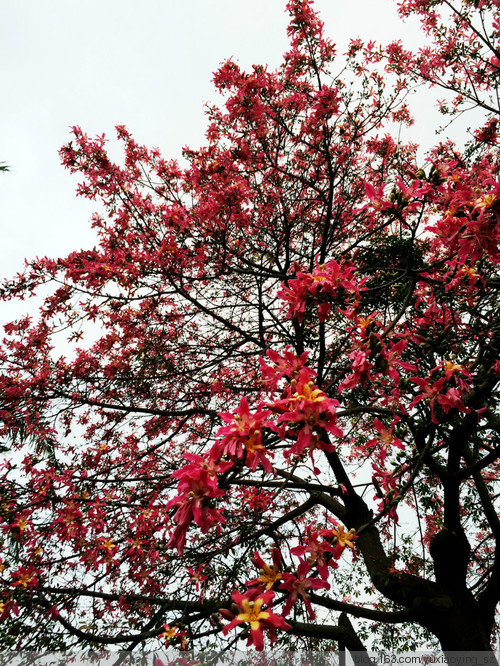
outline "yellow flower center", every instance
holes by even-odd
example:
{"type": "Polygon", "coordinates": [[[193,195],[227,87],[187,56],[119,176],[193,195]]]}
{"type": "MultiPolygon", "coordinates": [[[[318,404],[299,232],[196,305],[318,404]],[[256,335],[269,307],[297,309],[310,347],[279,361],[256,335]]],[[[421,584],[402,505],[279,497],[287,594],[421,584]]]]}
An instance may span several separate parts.
{"type": "Polygon", "coordinates": [[[266,611],[261,611],[263,600],[259,598],[255,601],[250,601],[244,598],[241,602],[241,606],[244,612],[238,615],[237,619],[242,622],[248,622],[252,630],[258,630],[260,625],[258,620],[263,620],[269,618],[270,614],[266,611]]]}
{"type": "Polygon", "coordinates": [[[461,270],[461,272],[472,277],[477,277],[479,274],[475,268],[468,266],[463,266],[461,270]]]}
{"type": "Polygon", "coordinates": [[[21,532],[24,531],[28,524],[26,519],[24,518],[20,518],[17,523],[17,526],[21,532]]]}
{"type": "Polygon", "coordinates": [[[162,638],[163,637],[169,641],[176,637],[177,632],[177,628],[175,627],[170,627],[167,625],[163,625],[165,626],[165,630],[162,634],[162,638]]]}
{"type": "Polygon", "coordinates": [[[261,432],[257,430],[250,434],[244,442],[245,448],[249,451],[253,451],[265,448],[261,443],[258,443],[258,436],[261,432]]]}
{"type": "Polygon", "coordinates": [[[493,206],[496,200],[496,196],[493,194],[489,194],[491,195],[486,195],[477,199],[476,198],[475,205],[476,207],[485,209],[490,208],[493,206]]]}
{"type": "Polygon", "coordinates": [[[282,577],[281,573],[273,566],[272,568],[267,565],[263,565],[265,566],[258,572],[261,574],[258,579],[261,583],[265,584],[267,590],[271,589],[276,581],[280,580],[282,577]]]}
{"type": "Polygon", "coordinates": [[[393,435],[390,431],[386,430],[382,430],[384,431],[380,434],[380,439],[383,443],[388,444],[392,443],[394,439],[393,435]]]}
{"type": "Polygon", "coordinates": [[[20,575],[18,579],[18,583],[26,589],[33,579],[33,577],[27,573],[24,573],[20,575]]]}
{"type": "Polygon", "coordinates": [[[355,548],[352,540],[355,534],[355,530],[352,529],[346,532],[345,528],[340,524],[334,532],[333,532],[337,539],[338,544],[339,544],[343,547],[355,548]]]}
{"type": "Polygon", "coordinates": [[[299,394],[298,392],[294,393],[291,400],[294,401],[298,401],[305,400],[313,402],[320,402],[326,399],[326,395],[319,389],[314,387],[314,382],[310,382],[303,385],[302,389],[302,393],[299,394]]]}
{"type": "Polygon", "coordinates": [[[445,367],[447,371],[452,371],[450,372],[459,371],[462,369],[462,366],[452,361],[445,361],[445,367]]]}

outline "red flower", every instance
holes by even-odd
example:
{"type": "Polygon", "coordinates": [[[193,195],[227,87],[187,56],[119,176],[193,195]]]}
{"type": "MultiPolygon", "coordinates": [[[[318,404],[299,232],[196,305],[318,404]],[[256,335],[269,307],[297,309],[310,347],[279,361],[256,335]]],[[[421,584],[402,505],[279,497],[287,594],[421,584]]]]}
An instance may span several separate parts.
{"type": "Polygon", "coordinates": [[[243,595],[237,591],[232,592],[232,598],[242,611],[227,625],[223,629],[224,635],[239,624],[248,623],[250,627],[250,635],[248,639],[247,645],[254,645],[257,651],[262,651],[264,648],[264,642],[263,631],[266,630],[271,641],[274,642],[277,640],[275,633],[276,628],[288,630],[292,627],[286,623],[283,617],[274,613],[268,609],[275,595],[272,589],[262,593],[258,588],[252,588],[243,595]],[[268,606],[266,610],[262,610],[264,606],[268,606]]]}
{"type": "Polygon", "coordinates": [[[18,617],[19,613],[19,608],[17,603],[13,599],[9,599],[4,601],[0,601],[0,622],[4,621],[10,616],[11,612],[18,617]]]}
{"type": "Polygon", "coordinates": [[[272,552],[273,566],[271,567],[266,564],[258,552],[255,552],[253,558],[251,558],[252,563],[259,568],[259,577],[251,580],[246,583],[248,586],[255,585],[262,585],[267,590],[271,589],[276,582],[282,579],[283,575],[279,571],[279,567],[281,560],[281,556],[280,551],[275,547],[272,552]]]}
{"type": "Polygon", "coordinates": [[[354,552],[354,540],[357,538],[354,529],[346,530],[343,525],[339,524],[334,520],[330,518],[330,522],[334,523],[334,528],[324,529],[320,530],[320,534],[330,539],[334,540],[334,544],[333,555],[334,559],[338,560],[346,548],[350,548],[353,554],[353,558],[356,559],[354,552]]]}
{"type": "Polygon", "coordinates": [[[42,572],[36,569],[32,564],[26,567],[21,567],[12,573],[15,580],[11,584],[12,587],[18,587],[32,591],[33,589],[38,587],[38,580],[37,576],[42,572]]]}
{"type": "Polygon", "coordinates": [[[186,639],[185,640],[186,631],[180,631],[176,626],[170,627],[167,623],[162,626],[164,630],[160,636],[160,637],[165,639],[168,646],[172,645],[178,647],[179,650],[183,651],[187,650],[188,646],[186,639]]]}

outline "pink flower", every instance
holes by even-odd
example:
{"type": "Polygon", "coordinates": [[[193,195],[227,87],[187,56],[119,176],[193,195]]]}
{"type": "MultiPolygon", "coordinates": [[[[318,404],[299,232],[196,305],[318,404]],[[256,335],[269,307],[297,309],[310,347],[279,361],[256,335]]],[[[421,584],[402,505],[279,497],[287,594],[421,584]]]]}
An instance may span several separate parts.
{"type": "Polygon", "coordinates": [[[316,578],[308,578],[307,575],[311,568],[308,562],[301,560],[298,567],[296,576],[286,572],[282,574],[283,580],[279,589],[288,590],[289,594],[283,610],[283,615],[288,615],[291,609],[300,597],[303,601],[308,612],[309,619],[314,621],[315,615],[310,602],[309,589],[330,589],[330,585],[324,580],[316,578]]]}
{"type": "Polygon", "coordinates": [[[434,414],[434,405],[445,382],[445,378],[443,377],[438,380],[431,385],[426,380],[415,377],[410,378],[410,380],[418,385],[422,389],[422,393],[415,397],[409,406],[410,409],[419,402],[423,400],[428,400],[431,411],[431,419],[433,423],[438,423],[438,422],[434,414]]]}
{"type": "Polygon", "coordinates": [[[442,377],[430,386],[427,380],[414,377],[410,379],[419,386],[424,392],[417,396],[409,405],[410,408],[422,400],[427,399],[430,405],[432,421],[434,423],[438,423],[434,413],[434,406],[437,401],[442,406],[445,413],[448,413],[450,409],[455,408],[465,413],[469,413],[470,410],[464,405],[461,399],[461,395],[458,389],[454,387],[451,388],[443,394],[441,392],[445,384],[446,378],[442,377]]]}
{"type": "MultiPolygon", "coordinates": [[[[281,355],[275,351],[269,349],[266,353],[267,357],[272,361],[273,366],[268,365],[262,357],[259,357],[262,375],[262,383],[271,391],[276,390],[278,382],[285,377],[289,379],[294,377],[298,377],[300,371],[306,367],[307,359],[309,352],[305,352],[298,357],[287,347],[281,355]]],[[[317,374],[312,368],[307,369],[311,379],[317,374]]]]}
{"type": "Polygon", "coordinates": [[[208,579],[208,577],[202,573],[204,568],[204,564],[200,564],[195,571],[193,568],[188,568],[187,570],[190,575],[190,582],[194,582],[196,591],[199,591],[200,587],[200,583],[202,583],[208,579]]]}
{"type": "Polygon", "coordinates": [[[272,466],[267,456],[274,456],[272,452],[267,451],[262,443],[262,431],[268,424],[266,420],[271,411],[263,410],[258,406],[257,410],[252,414],[246,397],[242,397],[239,408],[232,413],[220,413],[219,415],[228,425],[221,427],[218,432],[218,436],[223,435],[223,438],[212,447],[210,455],[216,458],[227,456],[238,459],[245,458],[247,466],[254,472],[260,462],[265,472],[272,473],[272,466]]]}
{"type": "Polygon", "coordinates": [[[405,449],[400,439],[394,436],[394,426],[399,420],[399,418],[395,418],[388,429],[379,419],[375,418],[373,424],[380,436],[372,438],[367,442],[367,446],[378,447],[378,451],[382,462],[384,461],[387,455],[387,451],[390,447],[395,446],[400,449],[405,449]]]}
{"type": "Polygon", "coordinates": [[[352,366],[353,373],[344,380],[339,387],[339,392],[340,392],[347,388],[355,388],[360,383],[366,385],[370,379],[371,375],[370,375],[373,365],[368,359],[368,353],[364,349],[359,351],[355,351],[349,354],[349,358],[353,361],[352,366]]]}
{"type": "Polygon", "coordinates": [[[356,284],[352,279],[354,272],[354,266],[347,262],[339,265],[335,260],[316,266],[310,274],[298,270],[295,278],[288,281],[288,286],[284,286],[277,294],[288,306],[288,317],[297,317],[301,322],[304,316],[306,307],[310,302],[318,305],[317,315],[320,322],[324,321],[331,311],[331,303],[338,295],[342,291],[357,295],[361,284],[356,284]]]}
{"type": "MultiPolygon", "coordinates": [[[[278,423],[283,421],[287,426],[300,427],[297,440],[292,446],[289,453],[299,455],[314,442],[316,448],[320,448],[318,444],[318,438],[314,436],[322,429],[338,437],[343,437],[342,431],[336,424],[336,408],[339,404],[337,400],[328,398],[309,378],[309,374],[303,368],[300,372],[298,381],[292,380],[291,385],[291,396],[273,403],[273,407],[280,411],[284,411],[278,419],[278,423]]],[[[325,444],[323,448],[328,449],[329,445],[325,444]]]]}
{"type": "MultiPolygon", "coordinates": [[[[372,468],[374,472],[372,476],[372,481],[376,490],[376,497],[381,498],[382,502],[379,503],[378,508],[379,511],[383,511],[396,494],[397,490],[397,479],[394,477],[392,472],[388,472],[372,462],[372,468]]],[[[397,523],[398,523],[398,517],[396,507],[392,506],[387,515],[397,523]]]]}
{"type": "MultiPolygon", "coordinates": [[[[292,548],[290,551],[292,555],[303,557],[307,554],[307,562],[315,565],[321,578],[327,581],[329,574],[328,564],[331,559],[334,550],[331,544],[323,540],[320,542],[321,531],[317,530],[313,530],[309,524],[306,528],[306,534],[303,538],[303,545],[292,548]]],[[[336,569],[338,565],[335,563],[330,565],[336,569]]]]}
{"type": "Polygon", "coordinates": [[[439,395],[437,399],[440,405],[442,406],[446,414],[451,409],[455,408],[464,413],[469,413],[470,411],[464,404],[461,399],[461,395],[457,387],[452,387],[443,395],[439,395]]]}
{"type": "Polygon", "coordinates": [[[222,462],[215,464],[210,460],[194,454],[185,454],[186,459],[192,461],[173,474],[172,476],[179,479],[178,488],[179,494],[167,503],[166,510],[176,507],[178,508],[172,519],[177,523],[170,537],[167,547],[176,547],[181,556],[183,552],[187,531],[192,520],[200,527],[203,533],[207,532],[213,524],[226,522],[221,513],[215,508],[206,506],[205,502],[225,495],[224,491],[218,489],[216,474],[226,471],[232,467],[232,462],[222,462]]]}
{"type": "Polygon", "coordinates": [[[394,203],[384,198],[384,184],[376,189],[371,183],[365,182],[364,185],[366,194],[371,204],[372,208],[378,211],[382,211],[394,207],[394,203]]]}
{"type": "Polygon", "coordinates": [[[172,474],[172,477],[179,479],[178,488],[180,492],[190,492],[192,489],[192,483],[202,478],[206,486],[212,488],[213,491],[217,491],[217,474],[223,473],[232,467],[232,463],[227,461],[223,462],[219,462],[210,457],[185,452],[182,456],[190,462],[172,474]]]}
{"type": "Polygon", "coordinates": [[[312,281],[312,276],[298,271],[295,279],[289,280],[288,285],[283,287],[283,289],[277,292],[277,296],[289,304],[288,315],[290,318],[297,317],[301,321],[303,320],[306,305],[309,295],[309,286],[312,281]]]}

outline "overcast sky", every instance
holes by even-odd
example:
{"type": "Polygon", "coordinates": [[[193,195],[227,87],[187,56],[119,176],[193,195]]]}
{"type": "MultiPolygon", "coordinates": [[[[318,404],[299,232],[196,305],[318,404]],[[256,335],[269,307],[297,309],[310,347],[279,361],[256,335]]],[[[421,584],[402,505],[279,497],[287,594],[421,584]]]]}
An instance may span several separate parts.
{"type": "MultiPolygon", "coordinates": [[[[60,255],[93,244],[88,222],[95,204],[74,197],[77,178],[66,173],[59,163],[58,149],[69,139],[71,125],[80,125],[89,135],[104,134],[112,138],[115,124],[125,124],[139,142],[160,148],[166,157],[179,157],[182,146],[198,147],[202,143],[205,126],[203,104],[218,100],[211,82],[212,74],[222,60],[236,58],[244,68],[260,62],[276,67],[287,46],[285,0],[61,0],[0,0],[0,41],[1,85],[0,160],[10,164],[10,173],[0,174],[1,276],[8,277],[22,269],[24,257],[60,255]]],[[[415,24],[403,26],[397,18],[395,0],[317,0],[315,5],[325,23],[326,32],[344,51],[350,37],[359,36],[384,42],[401,37],[408,43],[417,33],[415,24]]]]}

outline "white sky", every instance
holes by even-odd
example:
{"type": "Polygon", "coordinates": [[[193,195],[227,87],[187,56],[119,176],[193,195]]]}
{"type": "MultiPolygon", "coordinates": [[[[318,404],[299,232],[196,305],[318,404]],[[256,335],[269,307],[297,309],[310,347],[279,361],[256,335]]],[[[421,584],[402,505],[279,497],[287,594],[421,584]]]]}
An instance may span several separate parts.
{"type": "MultiPolygon", "coordinates": [[[[74,196],[77,180],[60,167],[58,149],[70,139],[69,126],[80,125],[87,134],[114,137],[114,125],[125,124],[139,142],[160,148],[166,157],[180,157],[181,147],[202,145],[206,122],[203,113],[204,102],[218,101],[210,78],[220,62],[232,56],[246,69],[256,62],[276,67],[287,46],[285,0],[74,0],[0,0],[0,56],[2,101],[0,107],[0,160],[9,163],[11,171],[0,175],[0,277],[9,277],[22,269],[24,257],[58,256],[94,243],[88,222],[95,205],[74,196]]],[[[417,36],[416,23],[404,27],[397,18],[395,0],[316,0],[315,6],[325,23],[326,34],[335,40],[341,53],[352,36],[385,42],[401,37],[407,43],[417,36]]]]}

